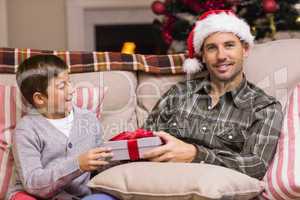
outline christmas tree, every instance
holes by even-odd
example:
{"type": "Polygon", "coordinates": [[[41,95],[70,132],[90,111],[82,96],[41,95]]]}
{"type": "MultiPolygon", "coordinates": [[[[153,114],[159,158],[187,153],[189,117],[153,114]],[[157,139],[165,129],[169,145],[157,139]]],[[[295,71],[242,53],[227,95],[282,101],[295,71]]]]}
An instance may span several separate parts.
{"type": "Polygon", "coordinates": [[[256,39],[259,39],[267,37],[274,38],[276,31],[285,30],[300,30],[300,19],[299,14],[295,7],[295,5],[300,2],[297,0],[167,0],[163,1],[153,1],[151,8],[154,13],[162,16],[161,19],[156,19],[153,24],[160,30],[164,41],[170,48],[170,52],[181,52],[185,50],[185,41],[197,18],[206,11],[214,9],[231,9],[239,16],[245,20],[249,24],[256,39]]]}

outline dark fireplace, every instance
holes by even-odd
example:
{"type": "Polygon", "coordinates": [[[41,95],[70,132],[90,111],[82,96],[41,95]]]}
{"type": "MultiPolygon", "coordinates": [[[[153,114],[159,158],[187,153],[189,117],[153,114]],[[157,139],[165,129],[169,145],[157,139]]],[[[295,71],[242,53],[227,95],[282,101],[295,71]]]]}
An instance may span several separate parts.
{"type": "Polygon", "coordinates": [[[165,54],[167,49],[166,45],[162,39],[160,32],[155,28],[154,28],[152,24],[124,24],[120,25],[97,25],[95,28],[96,51],[111,51],[120,52],[122,48],[124,42],[134,42],[136,46],[135,53],[146,54],[165,54]]]}

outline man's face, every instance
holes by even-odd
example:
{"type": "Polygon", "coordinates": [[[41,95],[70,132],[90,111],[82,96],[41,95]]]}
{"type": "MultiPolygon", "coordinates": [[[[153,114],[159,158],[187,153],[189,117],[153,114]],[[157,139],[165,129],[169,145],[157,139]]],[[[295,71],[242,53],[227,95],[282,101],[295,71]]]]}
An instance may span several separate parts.
{"type": "Polygon", "coordinates": [[[47,87],[48,97],[46,101],[47,107],[47,116],[50,118],[60,118],[65,116],[65,115],[71,111],[72,107],[72,99],[74,91],[70,82],[69,76],[67,71],[65,71],[60,73],[57,77],[52,78],[49,82],[48,89],[47,87]]]}
{"type": "Polygon", "coordinates": [[[205,64],[210,74],[211,79],[220,82],[232,82],[239,78],[243,73],[243,65],[244,57],[248,55],[248,45],[244,44],[240,40],[235,34],[226,32],[218,32],[211,35],[206,38],[203,44],[202,53],[202,60],[205,64]]]}

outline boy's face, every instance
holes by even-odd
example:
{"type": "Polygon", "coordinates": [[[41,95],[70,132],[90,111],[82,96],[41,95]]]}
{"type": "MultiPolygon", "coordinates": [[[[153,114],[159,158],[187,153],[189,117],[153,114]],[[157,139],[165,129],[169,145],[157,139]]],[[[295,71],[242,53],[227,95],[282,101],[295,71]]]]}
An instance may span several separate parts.
{"type": "Polygon", "coordinates": [[[44,98],[44,104],[43,108],[44,114],[47,118],[55,119],[62,118],[68,115],[72,108],[72,100],[74,92],[74,91],[71,84],[69,76],[67,71],[64,71],[60,73],[59,72],[58,76],[53,78],[49,81],[47,90],[48,96],[49,97],[44,98]]]}

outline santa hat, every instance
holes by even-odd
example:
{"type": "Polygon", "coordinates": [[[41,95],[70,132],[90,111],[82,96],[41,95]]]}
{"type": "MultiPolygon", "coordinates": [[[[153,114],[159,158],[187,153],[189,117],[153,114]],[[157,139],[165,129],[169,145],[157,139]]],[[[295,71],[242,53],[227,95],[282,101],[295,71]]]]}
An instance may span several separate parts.
{"type": "Polygon", "coordinates": [[[228,10],[212,10],[206,12],[200,16],[193,29],[189,34],[187,41],[188,54],[189,58],[186,59],[183,64],[183,69],[187,74],[195,73],[202,70],[203,66],[194,55],[197,53],[199,54],[204,40],[211,34],[217,32],[231,32],[235,34],[242,40],[247,43],[251,48],[253,45],[254,38],[251,33],[249,25],[244,21],[236,16],[232,11],[228,10]]]}

